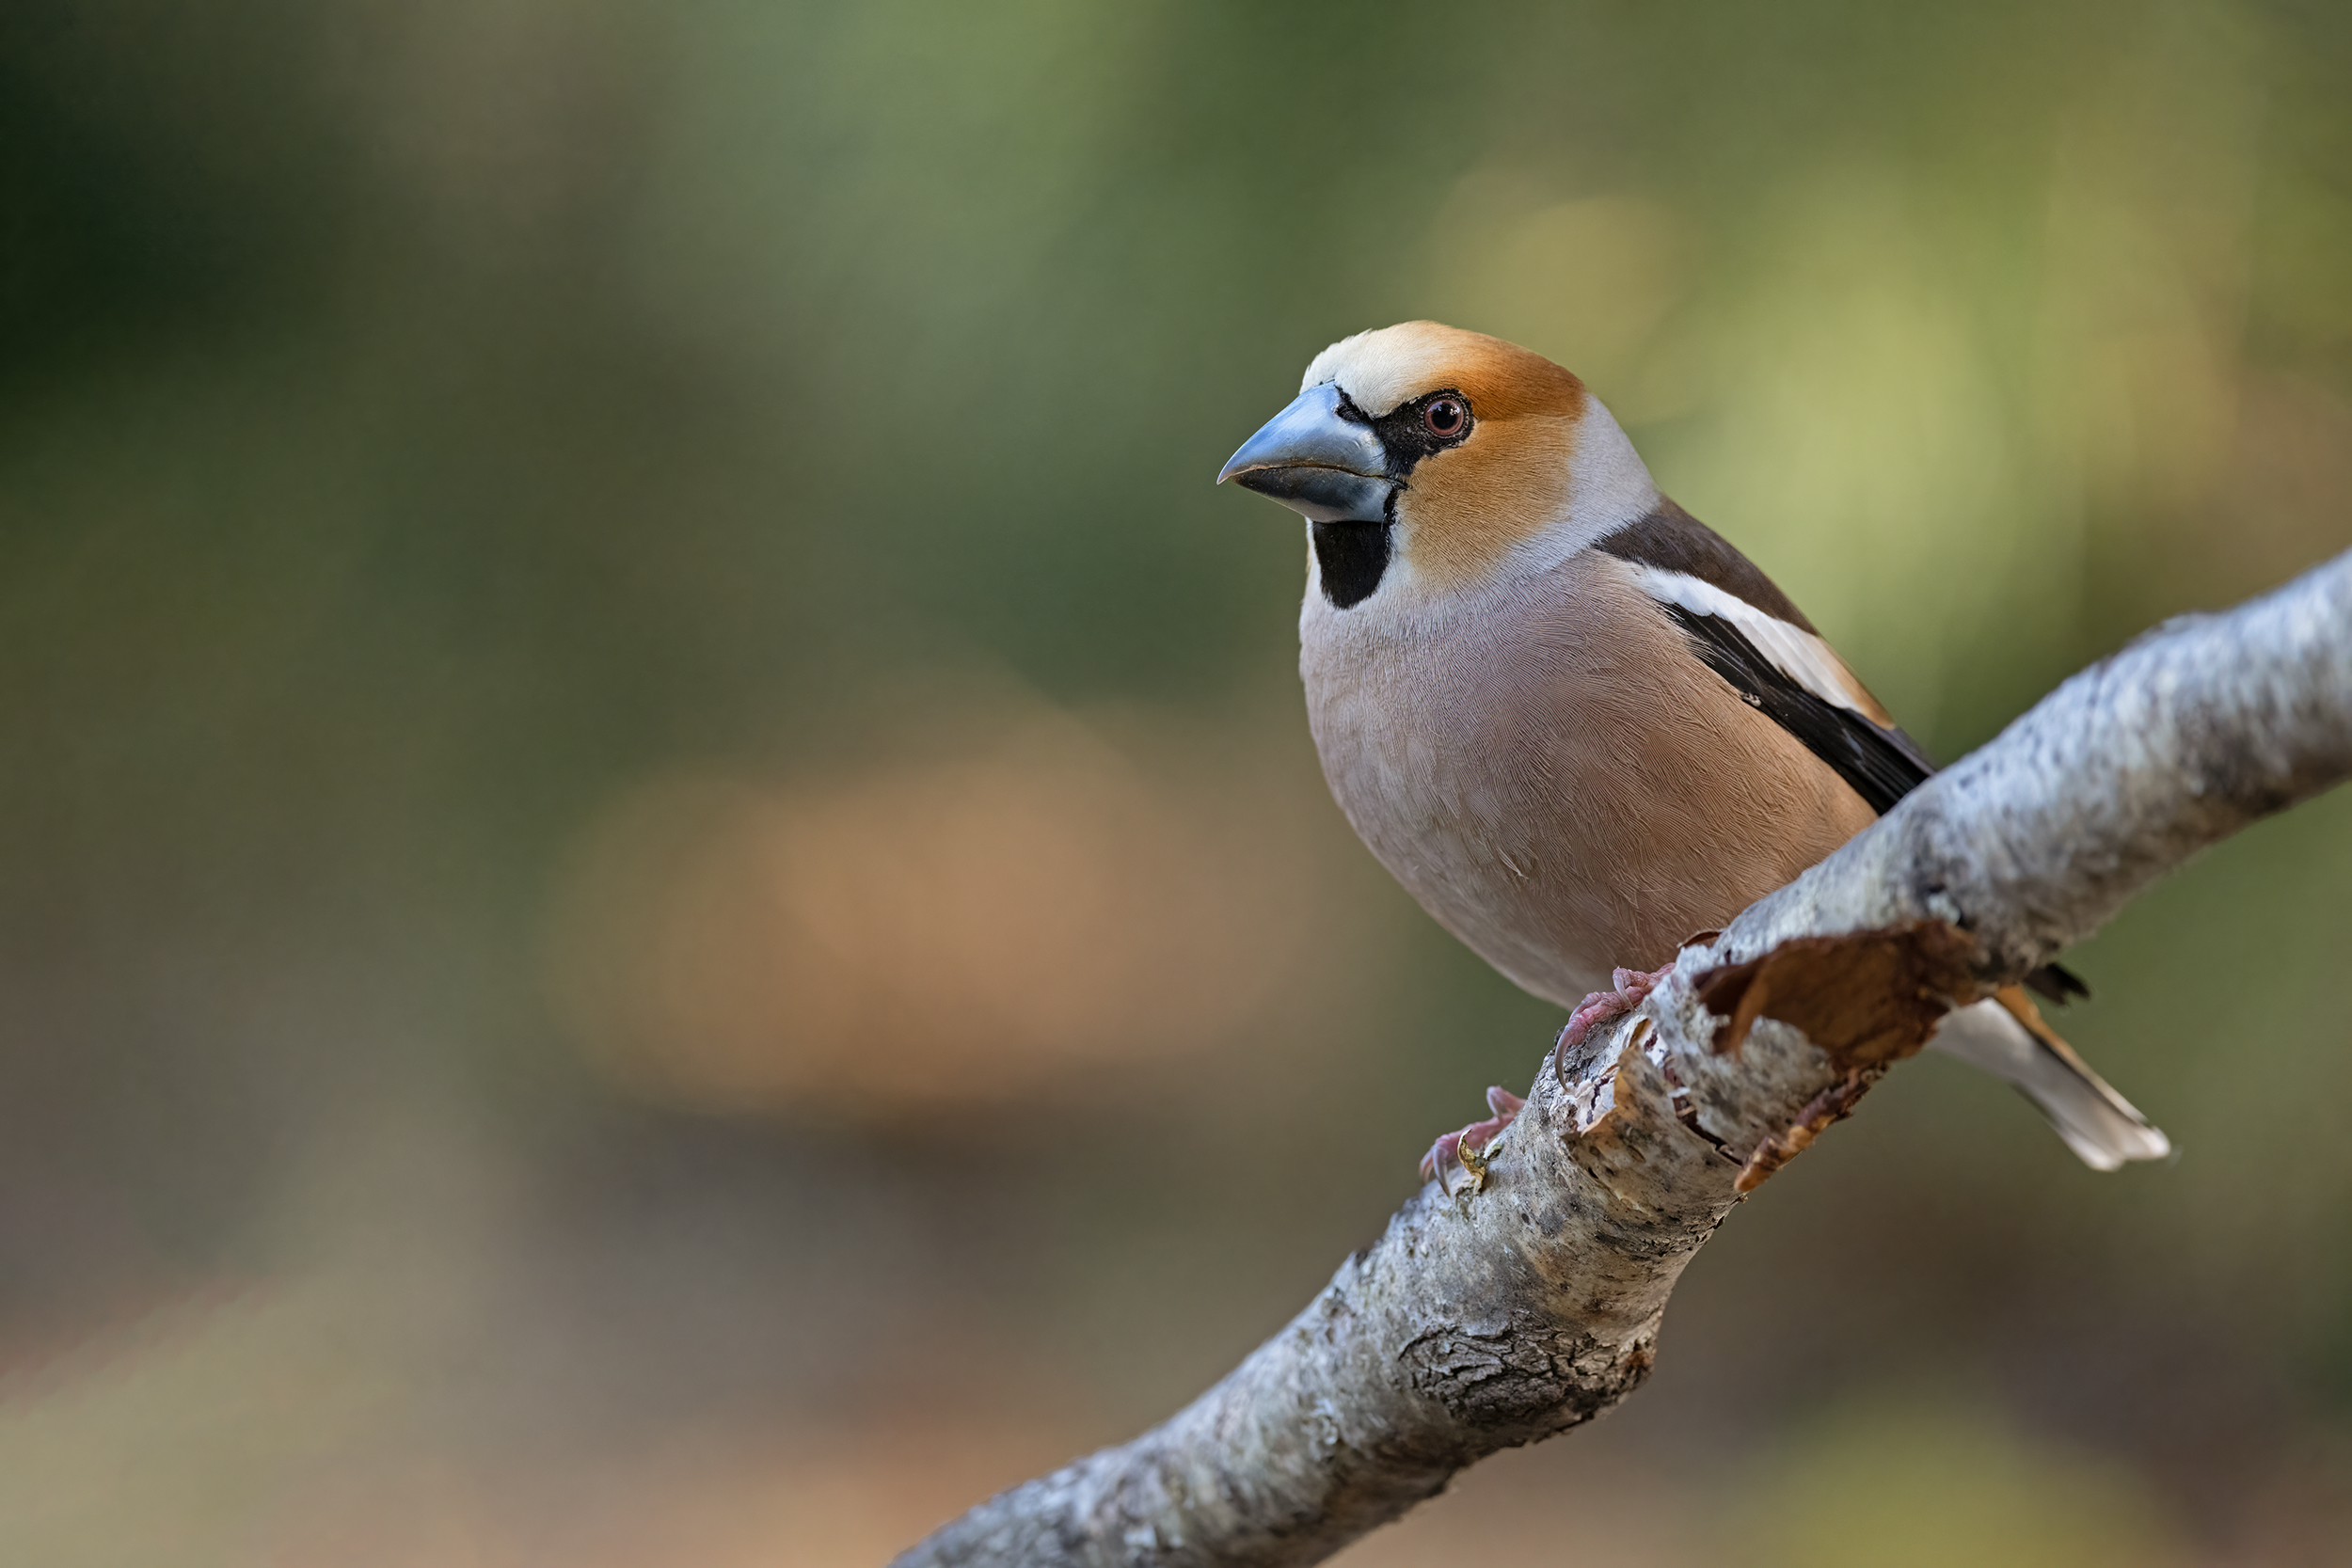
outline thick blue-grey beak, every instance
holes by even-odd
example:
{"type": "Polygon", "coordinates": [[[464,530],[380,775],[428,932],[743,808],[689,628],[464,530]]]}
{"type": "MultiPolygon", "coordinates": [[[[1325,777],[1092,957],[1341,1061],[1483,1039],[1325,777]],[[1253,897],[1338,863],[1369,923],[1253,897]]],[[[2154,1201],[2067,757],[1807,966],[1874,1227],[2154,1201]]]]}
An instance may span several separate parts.
{"type": "Polygon", "coordinates": [[[1369,424],[1341,417],[1342,395],[1335,385],[1326,384],[1306,390],[1239,449],[1216,477],[1219,484],[1231,479],[1317,522],[1383,522],[1396,483],[1387,476],[1387,452],[1369,424]]]}

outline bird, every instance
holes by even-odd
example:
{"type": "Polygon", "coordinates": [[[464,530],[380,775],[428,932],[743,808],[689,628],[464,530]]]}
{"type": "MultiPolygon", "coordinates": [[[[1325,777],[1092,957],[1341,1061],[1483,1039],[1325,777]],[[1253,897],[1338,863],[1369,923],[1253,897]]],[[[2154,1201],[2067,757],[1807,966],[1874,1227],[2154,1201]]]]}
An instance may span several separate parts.
{"type": "MultiPolygon", "coordinates": [[[[1308,545],[1299,662],[1311,728],[1331,794],[1364,844],[1435,920],[1527,992],[1572,1008],[1566,1037],[1635,1006],[1692,935],[1708,933],[1829,854],[1933,774],[1933,764],[1781,589],[1738,548],[1662,494],[1627,434],[1579,377],[1537,353],[1478,332],[1419,320],[1348,336],[1313,357],[1295,398],[1238,449],[1217,476],[1303,515],[1308,545]]],[[[2013,987],[1947,1014],[1931,1043],[2022,1090],[2083,1163],[2102,1171],[2170,1154],[2170,1142],[2052,1030],[2024,989],[2013,987]]],[[[1498,1086],[1486,1117],[1436,1141],[1421,1167],[1442,1185],[1456,1163],[1483,1175],[1479,1155],[1523,1102],[1498,1086]]],[[[2059,1004],[2088,990],[2054,964],[2026,983],[2059,1004]]]]}

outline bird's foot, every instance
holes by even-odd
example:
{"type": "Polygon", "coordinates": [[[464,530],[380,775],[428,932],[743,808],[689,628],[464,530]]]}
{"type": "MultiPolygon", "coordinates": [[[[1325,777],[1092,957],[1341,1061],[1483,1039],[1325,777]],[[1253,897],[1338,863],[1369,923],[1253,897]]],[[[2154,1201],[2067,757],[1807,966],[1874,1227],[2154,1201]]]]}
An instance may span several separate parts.
{"type": "Polygon", "coordinates": [[[1470,1173],[1471,1191],[1483,1190],[1488,1164],[1483,1150],[1513,1121],[1526,1103],[1523,1099],[1496,1085],[1486,1091],[1486,1101],[1493,1117],[1439,1136],[1422,1158],[1419,1171],[1423,1180],[1436,1180],[1450,1196],[1450,1172],[1456,1164],[1470,1173]]]}
{"type": "MultiPolygon", "coordinates": [[[[1498,1085],[1488,1088],[1486,1099],[1492,1117],[1439,1136],[1421,1161],[1420,1173],[1423,1180],[1436,1180],[1448,1193],[1451,1170],[1457,1164],[1470,1174],[1471,1191],[1483,1190],[1488,1169],[1486,1148],[1510,1125],[1526,1104],[1523,1099],[1498,1085]]],[[[1674,968],[1671,963],[1647,974],[1618,968],[1613,974],[1613,990],[1590,993],[1574,1009],[1560,1037],[1554,1062],[1559,1063],[1595,1029],[1637,1008],[1674,968]]]]}
{"type": "Polygon", "coordinates": [[[1617,967],[1613,974],[1613,990],[1588,993],[1575,1008],[1558,1039],[1554,1053],[1555,1070],[1565,1075],[1567,1055],[1583,1042],[1592,1030],[1618,1019],[1640,1006],[1675,967],[1670,963],[1652,973],[1643,973],[1617,967]]]}

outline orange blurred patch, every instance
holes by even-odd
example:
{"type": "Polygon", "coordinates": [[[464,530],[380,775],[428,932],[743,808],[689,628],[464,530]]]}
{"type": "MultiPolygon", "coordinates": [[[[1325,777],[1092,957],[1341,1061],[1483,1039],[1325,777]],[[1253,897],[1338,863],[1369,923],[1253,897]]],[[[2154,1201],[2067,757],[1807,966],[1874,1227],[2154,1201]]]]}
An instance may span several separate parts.
{"type": "Polygon", "coordinates": [[[1120,747],[1066,713],[1013,705],[955,754],[781,786],[691,771],[658,779],[617,801],[585,834],[558,898],[548,974],[559,1017],[602,1066],[643,1093],[708,1108],[972,1100],[1016,1093],[1060,1070],[1199,1052],[1232,1038],[1291,972],[1318,899],[1316,865],[1282,831],[1284,784],[1204,771],[1166,736],[1120,747]]]}

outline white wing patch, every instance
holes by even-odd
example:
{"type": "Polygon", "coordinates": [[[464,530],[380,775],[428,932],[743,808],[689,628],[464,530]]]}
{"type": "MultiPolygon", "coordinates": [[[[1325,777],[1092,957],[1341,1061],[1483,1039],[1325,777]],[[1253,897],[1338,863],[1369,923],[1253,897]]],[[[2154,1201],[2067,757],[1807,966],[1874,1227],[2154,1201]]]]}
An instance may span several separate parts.
{"type": "Polygon", "coordinates": [[[1638,562],[1627,562],[1641,588],[1655,599],[1698,614],[1719,617],[1736,626],[1748,641],[1785,675],[1819,699],[1870,720],[1872,706],[1839,657],[1821,639],[1786,622],[1709,583],[1690,575],[1638,562]]]}

